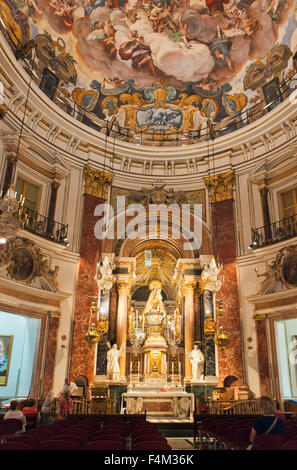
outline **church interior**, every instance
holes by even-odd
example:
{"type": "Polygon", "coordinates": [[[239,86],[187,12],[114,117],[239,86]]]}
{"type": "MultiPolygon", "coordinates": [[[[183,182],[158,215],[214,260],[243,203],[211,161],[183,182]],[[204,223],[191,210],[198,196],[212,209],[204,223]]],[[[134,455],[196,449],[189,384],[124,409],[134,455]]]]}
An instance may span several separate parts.
{"type": "MultiPolygon", "coordinates": [[[[210,423],[244,419],[250,429],[253,419],[261,414],[260,397],[271,397],[286,420],[291,433],[283,449],[297,449],[297,10],[293,0],[0,0],[0,427],[0,437],[4,433],[3,418],[12,401],[36,400],[36,428],[62,425],[60,408],[65,382],[75,384],[75,392],[71,393],[71,414],[64,420],[76,427],[88,419],[93,432],[103,422],[132,427],[143,418],[150,432],[162,433],[163,445],[150,442],[142,449],[243,449],[249,445],[249,431],[237,441],[222,435],[210,423]],[[38,416],[49,391],[52,395],[49,424],[41,426],[38,416]]],[[[133,433],[129,449],[138,449],[133,433]]]]}

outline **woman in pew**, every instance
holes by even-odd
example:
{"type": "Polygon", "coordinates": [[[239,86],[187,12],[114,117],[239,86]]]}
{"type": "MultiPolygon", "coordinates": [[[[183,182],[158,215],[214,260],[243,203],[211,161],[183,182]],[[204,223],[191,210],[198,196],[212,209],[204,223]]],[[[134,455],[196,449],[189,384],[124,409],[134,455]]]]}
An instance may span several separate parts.
{"type": "Polygon", "coordinates": [[[16,400],[12,400],[10,404],[10,407],[4,416],[3,420],[10,419],[16,419],[21,420],[23,425],[22,430],[23,433],[25,430],[26,423],[26,419],[23,413],[18,407],[18,403],[16,400]]]}
{"type": "Polygon", "coordinates": [[[253,424],[252,429],[250,435],[250,444],[247,448],[247,450],[253,449],[254,443],[257,435],[284,435],[284,423],[282,419],[275,415],[275,404],[273,399],[266,396],[260,397],[260,407],[264,415],[258,418],[257,418],[253,424]]]}

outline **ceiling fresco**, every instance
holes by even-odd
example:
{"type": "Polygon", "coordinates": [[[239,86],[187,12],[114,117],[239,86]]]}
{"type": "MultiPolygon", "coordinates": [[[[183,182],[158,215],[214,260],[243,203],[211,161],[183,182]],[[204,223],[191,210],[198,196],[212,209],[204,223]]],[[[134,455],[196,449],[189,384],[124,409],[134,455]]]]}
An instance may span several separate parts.
{"type": "Polygon", "coordinates": [[[60,88],[86,110],[85,120],[89,120],[92,114],[101,119],[110,119],[116,115],[119,126],[137,129],[203,129],[206,118],[218,122],[229,116],[234,116],[244,109],[271,95],[271,88],[264,89],[275,77],[280,85],[292,74],[292,57],[297,47],[297,14],[294,0],[77,0],[0,0],[0,15],[5,25],[14,21],[14,34],[22,44],[31,39],[35,39],[38,47],[37,57],[42,67],[46,65],[55,73],[60,67],[69,68],[69,78],[61,73],[60,88]]]}

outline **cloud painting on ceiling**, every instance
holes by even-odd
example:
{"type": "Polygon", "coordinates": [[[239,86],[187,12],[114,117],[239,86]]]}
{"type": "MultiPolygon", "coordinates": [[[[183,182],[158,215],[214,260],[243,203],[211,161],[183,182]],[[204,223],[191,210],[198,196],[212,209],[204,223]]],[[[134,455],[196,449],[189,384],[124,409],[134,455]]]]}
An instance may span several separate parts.
{"type": "MultiPolygon", "coordinates": [[[[55,45],[55,59],[66,50],[78,77],[69,83],[74,100],[100,117],[115,115],[122,106],[132,106],[142,109],[133,118],[133,124],[137,129],[152,121],[158,129],[159,123],[167,121],[176,128],[183,129],[186,114],[177,110],[189,106],[193,106],[205,116],[218,120],[233,112],[241,111],[255,97],[256,83],[263,85],[259,76],[264,76],[266,83],[277,75],[282,80],[287,79],[283,72],[292,68],[292,55],[296,49],[297,37],[295,0],[0,0],[0,14],[5,23],[10,12],[20,27],[23,41],[38,38],[43,35],[55,45]],[[145,106],[156,100],[156,83],[164,89],[163,101],[173,103],[172,107],[163,106],[163,112],[145,106]],[[153,100],[147,98],[149,94],[153,95],[153,100]]],[[[127,109],[122,123],[127,124],[127,109]]],[[[194,108],[190,118],[193,126],[194,108]]]]}

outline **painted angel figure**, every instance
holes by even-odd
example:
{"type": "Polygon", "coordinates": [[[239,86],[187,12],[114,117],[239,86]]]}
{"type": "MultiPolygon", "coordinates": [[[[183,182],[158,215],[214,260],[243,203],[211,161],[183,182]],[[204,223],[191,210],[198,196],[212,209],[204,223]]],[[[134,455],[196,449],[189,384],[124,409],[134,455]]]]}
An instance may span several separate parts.
{"type": "Polygon", "coordinates": [[[107,342],[108,349],[107,354],[107,378],[111,380],[120,380],[120,377],[119,358],[123,355],[124,351],[124,343],[122,344],[120,349],[118,351],[117,344],[113,344],[112,348],[109,342],[107,342]]]}

